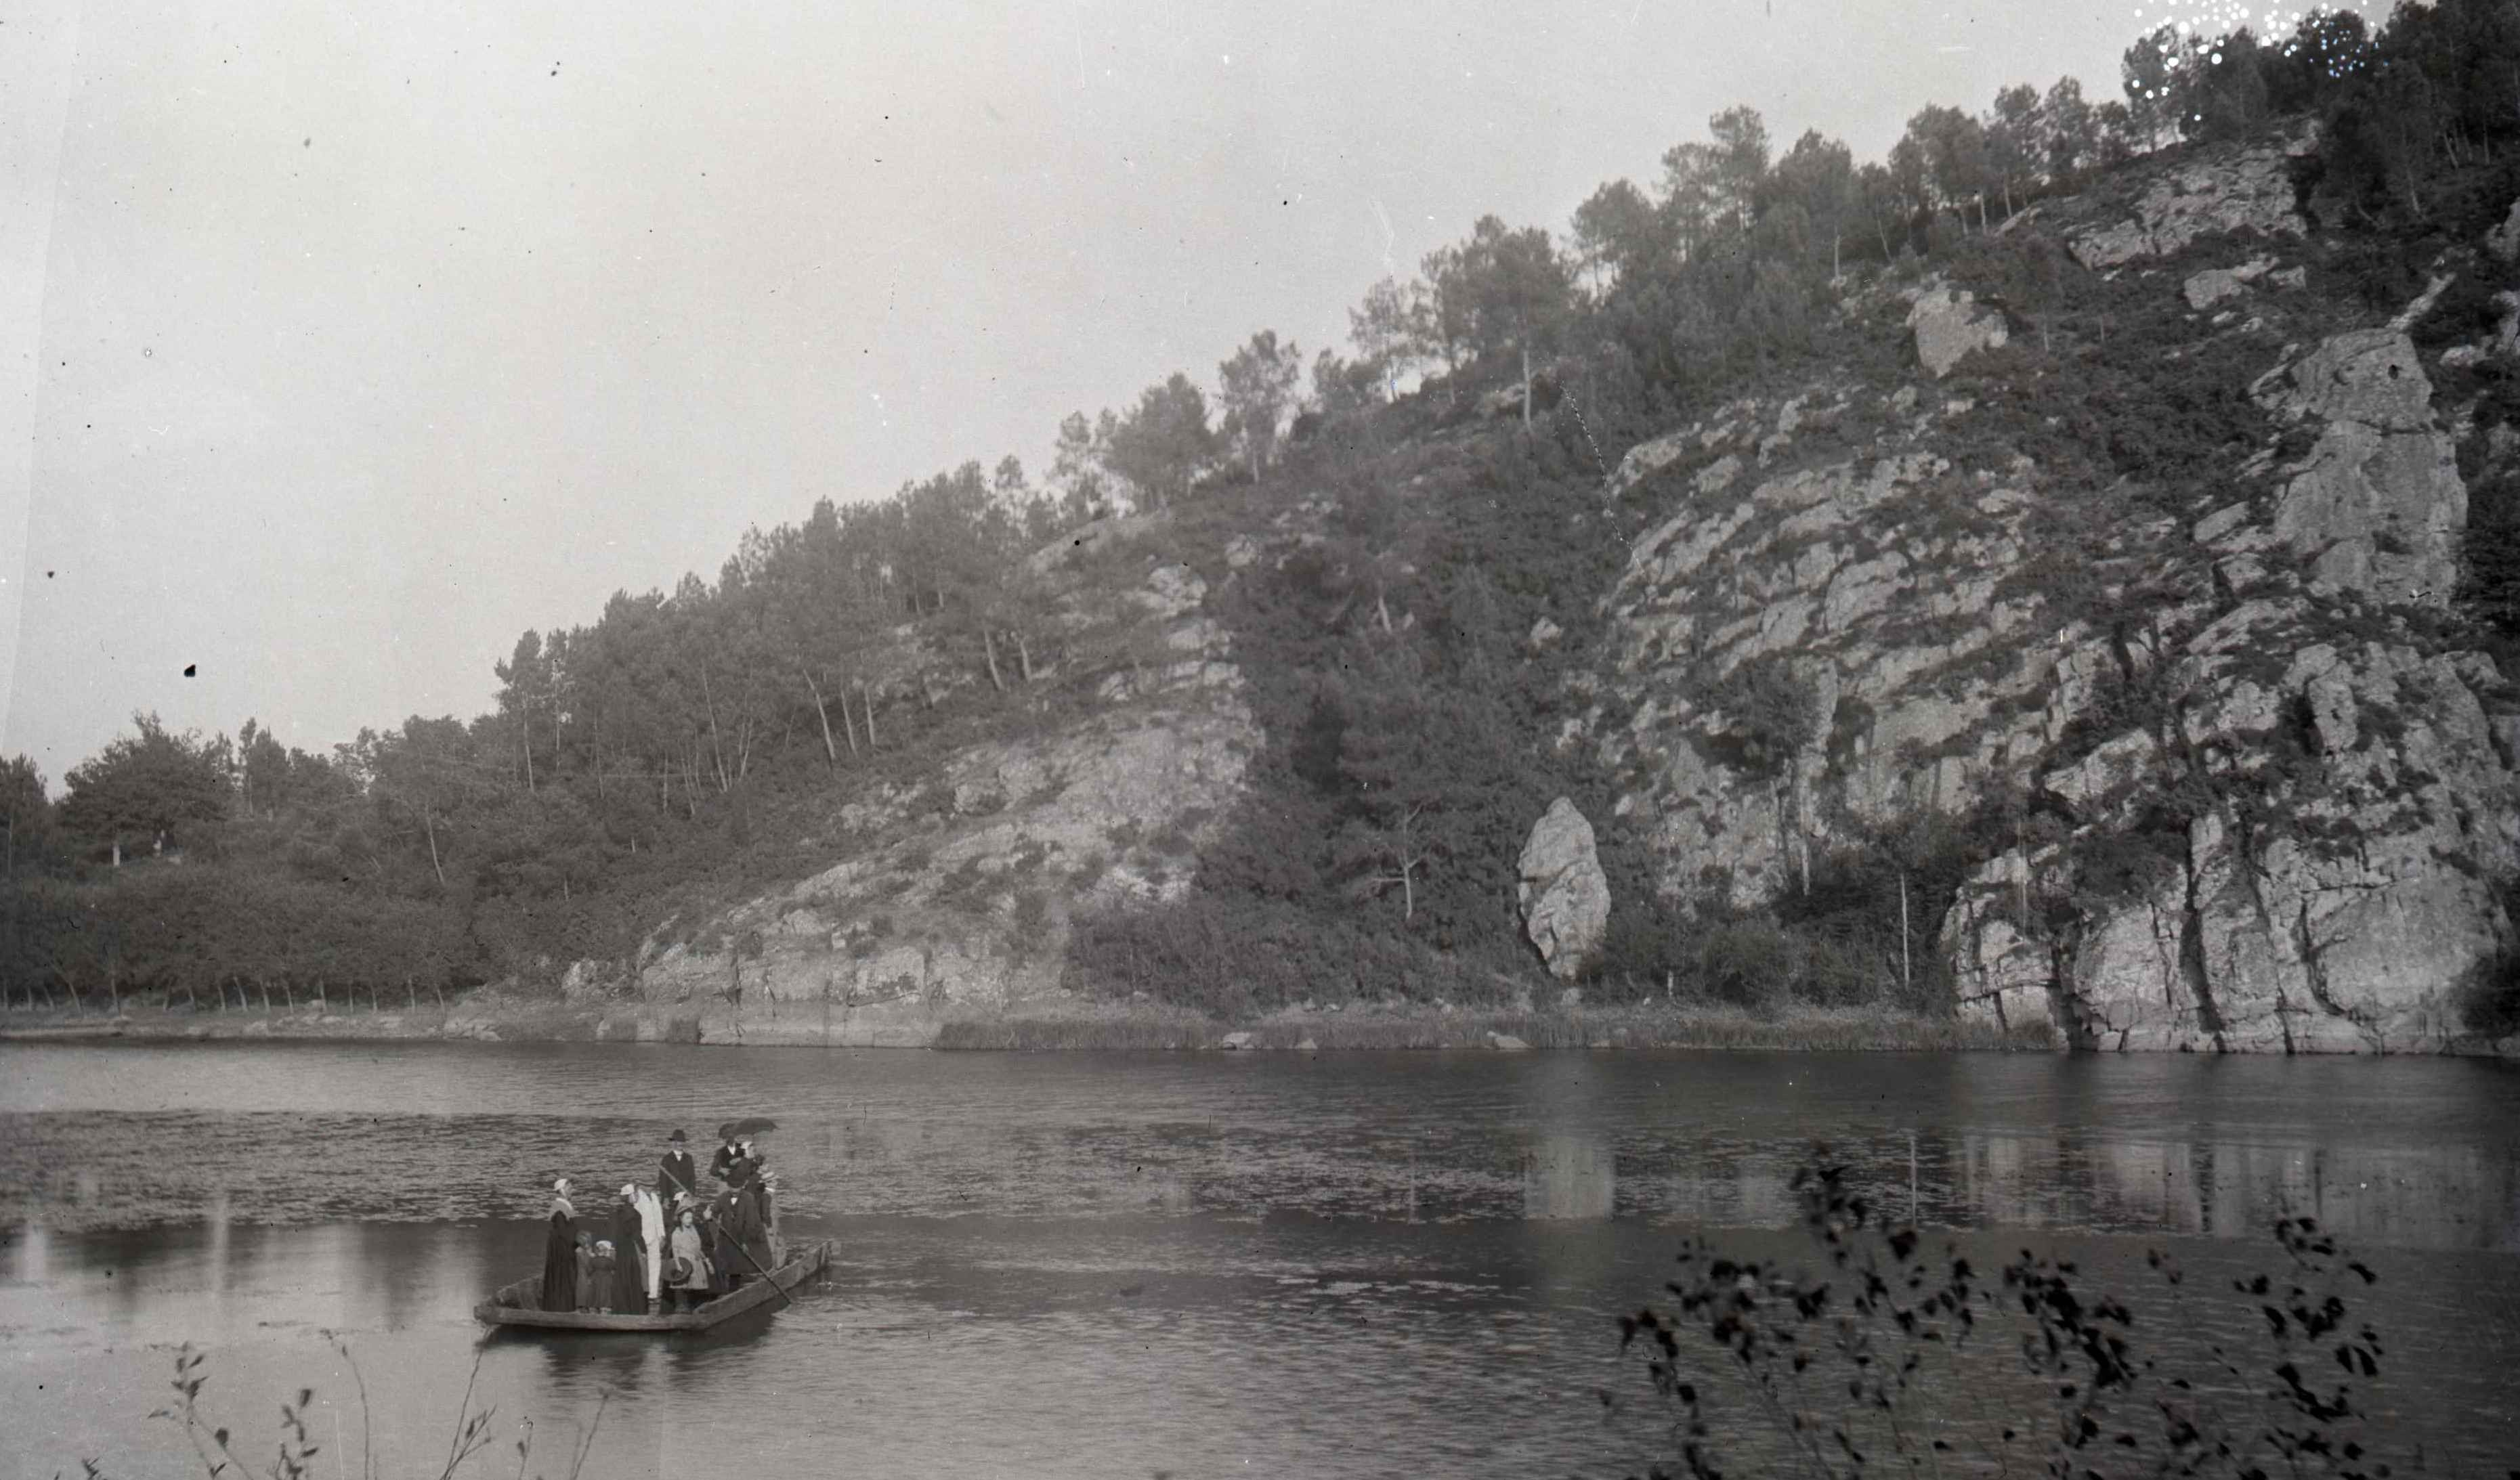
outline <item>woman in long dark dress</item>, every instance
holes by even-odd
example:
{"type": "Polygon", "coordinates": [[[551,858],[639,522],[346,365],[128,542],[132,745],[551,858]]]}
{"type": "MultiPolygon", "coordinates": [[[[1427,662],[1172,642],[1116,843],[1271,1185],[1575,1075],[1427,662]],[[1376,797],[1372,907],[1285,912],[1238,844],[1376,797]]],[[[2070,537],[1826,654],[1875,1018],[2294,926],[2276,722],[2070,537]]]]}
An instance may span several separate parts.
{"type": "Polygon", "coordinates": [[[576,1214],[569,1197],[571,1183],[563,1177],[554,1184],[555,1196],[550,1208],[540,1308],[550,1312],[571,1311],[576,1308],[577,1278],[576,1248],[576,1214]]]}
{"type": "Polygon", "coordinates": [[[708,1207],[703,1225],[713,1275],[712,1289],[717,1295],[731,1292],[739,1282],[740,1263],[736,1242],[728,1223],[734,1195],[732,1189],[719,1194],[708,1207]]]}
{"type": "Polygon", "coordinates": [[[608,1293],[608,1307],[614,1312],[636,1315],[646,1313],[646,1255],[641,1212],[636,1201],[636,1187],[624,1184],[612,1214],[612,1240],[615,1258],[613,1290],[608,1293]]]}

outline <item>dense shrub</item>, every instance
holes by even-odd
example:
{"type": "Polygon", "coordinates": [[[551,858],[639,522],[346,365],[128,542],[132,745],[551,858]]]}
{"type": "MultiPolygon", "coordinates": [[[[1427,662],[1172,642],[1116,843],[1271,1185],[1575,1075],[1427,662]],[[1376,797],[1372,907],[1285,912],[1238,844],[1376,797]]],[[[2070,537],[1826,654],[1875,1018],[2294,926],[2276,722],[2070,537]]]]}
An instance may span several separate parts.
{"type": "MultiPolygon", "coordinates": [[[[2378,1480],[2402,1464],[2423,1469],[2422,1447],[2402,1437],[2384,1446],[2364,1405],[2385,1349],[2377,1330],[2348,1303],[2379,1278],[2308,1217],[2279,1217],[2272,1231],[2283,1263],[2218,1297],[2187,1285],[2176,1260],[2156,1250],[2146,1256],[2182,1324],[2197,1321],[2188,1304],[2235,1296],[2252,1310],[2253,1350],[2219,1346],[2192,1371],[2151,1348],[2126,1298],[2090,1288],[2076,1262],[2027,1249],[1996,1271],[1981,1271],[1952,1243],[1936,1248],[1859,1188],[1854,1171],[1820,1148],[1790,1179],[1819,1268],[1729,1255],[1701,1236],[1688,1240],[1657,1302],[1618,1319],[1622,1350],[1641,1350],[1676,1460],[1651,1474],[1717,1480],[1721,1459],[1765,1442],[1789,1454],[1795,1472],[1825,1477],[1942,1473],[1944,1459],[2089,1480],[2115,1475],[2332,1476],[2378,1480]]],[[[1599,1401],[1617,1411],[1623,1397],[1603,1390],[1599,1401]]]]}

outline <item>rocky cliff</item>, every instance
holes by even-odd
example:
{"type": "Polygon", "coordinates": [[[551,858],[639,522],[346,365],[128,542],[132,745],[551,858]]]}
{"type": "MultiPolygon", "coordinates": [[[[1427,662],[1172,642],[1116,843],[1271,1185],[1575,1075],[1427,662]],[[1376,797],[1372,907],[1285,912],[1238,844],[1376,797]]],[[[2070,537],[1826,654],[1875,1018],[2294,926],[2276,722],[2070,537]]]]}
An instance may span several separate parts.
{"type": "Polygon", "coordinates": [[[1102,681],[1091,710],[1043,713],[1012,733],[930,757],[906,780],[857,794],[834,808],[820,845],[834,859],[827,869],[726,910],[662,922],[630,965],[584,962],[569,970],[563,994],[592,1006],[631,998],[645,1007],[609,1031],[714,1041],[926,1044],[946,1013],[981,1014],[1058,993],[1071,919],[1081,911],[1162,904],[1189,886],[1199,851],[1241,796],[1243,768],[1258,742],[1225,633],[1204,611],[1206,582],[1148,548],[1152,520],[1107,519],[1035,557],[1071,638],[1094,626],[1134,646],[1136,661],[1102,681]],[[1105,600],[1115,568],[1124,573],[1118,603],[1105,600]],[[1089,560],[1100,563],[1091,582],[1074,568],[1089,560]]]}
{"type": "MultiPolygon", "coordinates": [[[[1641,511],[1643,530],[1605,607],[1611,636],[1556,743],[1609,767],[1672,904],[1754,906],[1809,886],[1814,856],[1866,845],[1921,814],[1967,820],[2006,843],[1967,878],[1937,931],[1964,1014],[2057,1022],[2074,1045],[2125,1049],[2359,1052],[2494,1048],[2461,1026],[2457,994],[2514,948],[2506,893],[2520,862],[2520,695],[2445,621],[2468,502],[2454,454],[2476,427],[2439,400],[2409,333],[2455,275],[2508,271],[2481,249],[2445,256],[2427,294],[2385,322],[2314,291],[2326,251],[2296,208],[2283,148],[2191,155],[2108,200],[2053,203],[2011,230],[2043,233],[2091,272],[2104,343],[2084,346],[2086,373],[2178,385],[2161,425],[2058,368],[1997,364],[2005,308],[1933,281],[1884,308],[1913,331],[1914,371],[1895,384],[1849,375],[1744,401],[1630,451],[1603,490],[1611,508],[1641,511]],[[2175,438],[2193,404],[2249,439],[2201,442],[2200,467],[2160,469],[2119,439],[2175,438]]],[[[2037,336],[2053,292],[2010,305],[2014,340],[2037,336]]],[[[2498,342],[2456,350],[2467,362],[2510,350],[2498,342]]]]}
{"type": "MultiPolygon", "coordinates": [[[[2053,1026],[2080,1048],[2276,1052],[2520,1051],[2476,1031],[2460,1004],[2515,952],[2512,888],[2520,864],[2520,695],[2450,615],[2472,468],[2520,460],[2520,436],[2435,381],[2520,360],[2520,295],[2492,335],[2446,348],[2423,326],[2445,292],[2500,289],[2511,270],[2498,241],[2445,252],[2414,301],[2358,307],[2334,243],[2301,209],[2297,144],[2183,151],[2026,213],[1937,270],[1848,287],[1822,336],[1848,350],[1627,449],[1589,509],[1546,511],[1560,538],[1626,542],[1608,590],[1541,593],[1517,658],[1478,657],[1484,682],[1546,688],[1553,728],[1516,740],[1588,791],[1504,819],[1523,856],[1501,885],[1534,987],[1583,976],[1621,916],[1698,919],[1809,900],[1849,857],[1896,858],[1896,894],[1870,904],[1900,976],[1939,979],[1964,1019],[2053,1026]],[[1931,834],[1949,870],[1911,895],[1914,838],[1931,834]],[[1632,869],[1613,892],[1592,842],[1632,869]]],[[[1068,630],[1133,653],[1093,694],[928,757],[835,806],[812,843],[829,865],[753,898],[662,920],[632,962],[568,969],[569,997],[642,1006],[621,1031],[759,1041],[927,1042],[942,1015],[1036,1010],[1065,989],[1071,919],[1179,901],[1220,836],[1282,804],[1253,790],[1258,756],[1279,787],[1332,764],[1287,750],[1311,699],[1258,717],[1218,592],[1276,570],[1303,633],[1349,626],[1383,644],[1496,599],[1496,579],[1405,600],[1407,527],[1486,487],[1476,409],[1446,425],[1420,402],[1405,436],[1343,471],[1388,481],[1399,502],[1271,486],[1211,505],[1195,534],[1163,519],[1106,521],[1035,558],[1068,630]]]]}

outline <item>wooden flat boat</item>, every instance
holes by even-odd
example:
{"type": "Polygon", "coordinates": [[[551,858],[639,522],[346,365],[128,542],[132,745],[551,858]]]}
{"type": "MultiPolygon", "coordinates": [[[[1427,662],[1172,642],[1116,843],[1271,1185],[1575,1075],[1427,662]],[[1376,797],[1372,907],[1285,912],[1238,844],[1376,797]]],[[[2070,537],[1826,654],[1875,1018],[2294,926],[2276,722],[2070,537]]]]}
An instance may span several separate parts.
{"type": "Polygon", "coordinates": [[[558,1330],[631,1332],[663,1332],[706,1329],[768,1303],[782,1303],[778,1296],[827,1270],[832,1249],[829,1239],[799,1250],[765,1278],[754,1279],[689,1312],[637,1315],[585,1311],[547,1311],[539,1308],[541,1278],[529,1278],[500,1287],[491,1298],[474,1306],[475,1318],[489,1324],[558,1330]]]}

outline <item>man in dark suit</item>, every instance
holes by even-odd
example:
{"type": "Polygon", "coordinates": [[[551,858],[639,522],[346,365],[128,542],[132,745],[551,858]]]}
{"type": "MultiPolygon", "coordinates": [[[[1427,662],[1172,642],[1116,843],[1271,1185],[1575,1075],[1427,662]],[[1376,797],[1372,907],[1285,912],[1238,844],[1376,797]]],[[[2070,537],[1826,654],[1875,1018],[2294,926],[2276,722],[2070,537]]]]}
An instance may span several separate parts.
{"type": "Polygon", "coordinates": [[[656,1190],[658,1200],[670,1219],[675,1197],[679,1194],[698,1195],[698,1174],[695,1160],[686,1149],[687,1138],[684,1130],[676,1129],[668,1139],[668,1150],[660,1160],[656,1190]]]}
{"type": "Polygon", "coordinates": [[[743,1144],[729,1137],[714,1154],[710,1171],[713,1178],[730,1187],[739,1186],[749,1177],[749,1164],[743,1144]]]}

